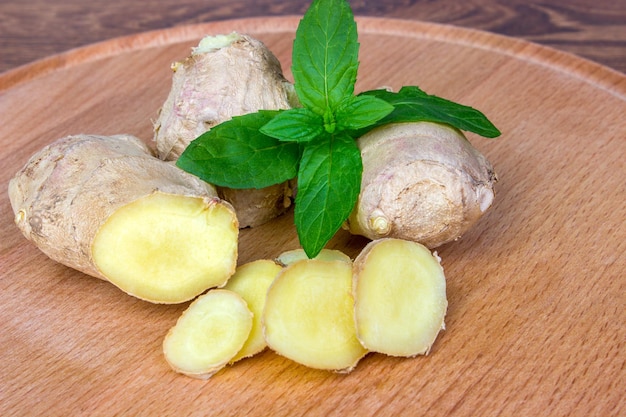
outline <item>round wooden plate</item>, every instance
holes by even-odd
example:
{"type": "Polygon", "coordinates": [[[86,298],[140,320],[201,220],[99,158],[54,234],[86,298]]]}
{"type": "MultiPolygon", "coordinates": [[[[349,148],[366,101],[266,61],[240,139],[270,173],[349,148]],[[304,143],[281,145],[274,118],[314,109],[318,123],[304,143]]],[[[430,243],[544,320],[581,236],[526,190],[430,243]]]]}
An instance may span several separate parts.
{"type": "MultiPolygon", "coordinates": [[[[468,138],[492,161],[500,177],[495,205],[464,238],[438,249],[447,276],[449,308],[445,327],[428,356],[404,360],[371,353],[348,376],[308,369],[268,351],[223,370],[205,382],[174,374],[162,359],[161,340],[187,305],[156,306],[127,296],[113,286],[52,262],[27,241],[15,227],[6,191],[8,181],[35,151],[61,136],[79,133],[112,134],[126,132],[152,142],[152,121],[171,86],[170,62],[184,58],[201,36],[238,30],[263,39],[279,58],[289,79],[291,47],[298,17],[227,21],[160,31],[105,42],[46,59],[0,75],[1,206],[0,289],[1,334],[0,415],[25,415],[420,415],[617,415],[624,412],[626,317],[626,169],[626,76],[606,68],[558,51],[488,33],[426,23],[372,18],[358,19],[362,58],[357,90],[387,86],[418,85],[427,92],[479,108],[503,131],[501,139],[468,138]]],[[[298,245],[290,214],[269,224],[241,233],[240,262],[269,257],[298,245]]],[[[355,256],[366,241],[340,232],[330,245],[355,256]]]]}

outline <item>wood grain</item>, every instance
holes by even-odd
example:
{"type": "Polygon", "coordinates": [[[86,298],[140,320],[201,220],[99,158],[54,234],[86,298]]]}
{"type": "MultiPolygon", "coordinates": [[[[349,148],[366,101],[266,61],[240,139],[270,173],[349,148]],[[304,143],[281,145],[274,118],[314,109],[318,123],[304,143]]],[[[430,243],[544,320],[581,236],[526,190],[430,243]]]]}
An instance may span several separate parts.
{"type": "MultiPolygon", "coordinates": [[[[0,415],[162,415],[380,416],[389,415],[480,416],[512,415],[573,416],[624,416],[626,316],[626,204],[626,140],[626,76],[603,66],[534,44],[477,31],[425,23],[365,18],[359,20],[362,60],[358,89],[416,84],[429,92],[479,108],[503,131],[503,137],[493,140],[467,136],[491,161],[500,175],[495,205],[464,238],[438,249],[447,277],[449,308],[445,331],[438,338],[430,355],[407,360],[369,354],[349,376],[307,369],[269,351],[224,370],[205,382],[177,375],[168,368],[161,354],[162,337],[186,306],[158,306],[132,299],[108,284],[52,262],[22,237],[14,224],[6,192],[0,196],[0,312],[3,318],[0,345],[3,367],[0,376],[0,415]]],[[[0,75],[0,138],[2,142],[0,186],[6,190],[7,182],[32,153],[58,137],[73,133],[132,133],[150,142],[152,120],[171,83],[170,62],[183,57],[202,34],[238,30],[252,33],[268,44],[287,69],[290,65],[290,50],[296,18],[264,18],[184,27],[107,42],[0,75]]],[[[298,244],[289,214],[269,224],[242,232],[239,262],[275,255],[298,244]]],[[[354,256],[366,241],[342,232],[329,244],[354,256]]]]}
{"type": "MultiPolygon", "coordinates": [[[[0,5],[0,72],[54,54],[73,48],[116,37],[169,27],[236,18],[285,15],[301,15],[309,4],[310,0],[295,0],[280,2],[273,0],[153,0],[148,2],[135,0],[30,0],[26,2],[17,0],[3,0],[0,5]]],[[[622,0],[486,0],[440,0],[436,1],[420,0],[401,1],[387,0],[370,1],[352,0],[351,4],[355,13],[359,15],[435,22],[489,31],[535,42],[569,52],[598,62],[622,72],[626,72],[626,2],[622,0]]]]}

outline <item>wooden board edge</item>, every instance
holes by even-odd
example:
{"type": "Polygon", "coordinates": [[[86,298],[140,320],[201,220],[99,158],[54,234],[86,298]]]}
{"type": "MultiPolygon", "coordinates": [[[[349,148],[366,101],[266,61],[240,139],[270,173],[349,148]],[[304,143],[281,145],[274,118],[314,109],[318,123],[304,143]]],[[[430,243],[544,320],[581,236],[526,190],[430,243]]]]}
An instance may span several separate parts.
{"type": "MultiPolygon", "coordinates": [[[[475,48],[490,50],[547,67],[585,81],[626,101],[626,74],[579,56],[525,40],[480,30],[444,24],[391,18],[357,16],[357,20],[360,32],[413,37],[418,37],[463,45],[475,48]]],[[[207,34],[227,33],[233,31],[239,31],[271,33],[292,32],[297,28],[300,16],[288,16],[260,17],[223,20],[156,30],[115,38],[76,48],[17,67],[0,74],[0,92],[4,91],[33,79],[54,71],[130,51],[160,46],[165,44],[195,40],[207,34]]]]}

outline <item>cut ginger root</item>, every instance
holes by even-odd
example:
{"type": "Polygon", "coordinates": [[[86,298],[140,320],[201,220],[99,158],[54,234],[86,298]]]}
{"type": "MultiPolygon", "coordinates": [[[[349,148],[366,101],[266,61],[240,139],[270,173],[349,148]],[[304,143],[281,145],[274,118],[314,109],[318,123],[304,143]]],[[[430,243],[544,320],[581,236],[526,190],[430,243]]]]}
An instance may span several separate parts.
{"type": "MultiPolygon", "coordinates": [[[[276,258],[276,262],[283,266],[287,266],[297,261],[302,260],[309,259],[307,253],[301,248],[289,250],[282,253],[276,258]]],[[[329,261],[334,260],[340,260],[351,263],[352,259],[344,253],[338,250],[324,248],[320,252],[314,259],[329,261]]]]}
{"type": "Polygon", "coordinates": [[[240,295],[246,302],[248,307],[253,314],[253,324],[248,338],[241,349],[230,361],[232,363],[244,358],[250,357],[264,350],[267,346],[263,333],[261,320],[266,298],[266,294],[269,287],[274,280],[278,273],[282,270],[282,266],[271,260],[257,260],[239,266],[234,274],[223,288],[234,292],[240,295]]]}
{"type": "Polygon", "coordinates": [[[387,238],[370,242],[357,257],[354,262],[353,290],[355,301],[354,314],[358,339],[368,350],[393,356],[410,357],[428,353],[438,334],[444,327],[444,320],[447,308],[446,287],[445,277],[438,258],[423,245],[405,240],[387,238]]]}
{"type": "Polygon", "coordinates": [[[368,351],[357,340],[353,312],[353,299],[351,294],[352,264],[342,260],[326,261],[315,259],[297,261],[284,268],[273,282],[268,291],[263,317],[263,329],[268,346],[277,353],[296,362],[312,368],[342,372],[350,372],[368,351]]]}
{"type": "Polygon", "coordinates": [[[174,166],[155,157],[142,141],[130,135],[103,136],[77,135],[60,139],[35,154],[9,183],[9,194],[17,225],[24,235],[51,259],[95,277],[106,280],[132,296],[155,303],[178,303],[190,300],[210,288],[223,286],[235,270],[237,259],[238,227],[236,215],[230,204],[219,199],[213,187],[174,166]]]}
{"type": "Polygon", "coordinates": [[[221,369],[225,367],[240,350],[248,338],[253,325],[252,314],[243,298],[235,292],[223,289],[216,289],[208,292],[197,298],[180,317],[175,325],[170,329],[163,342],[163,353],[168,364],[177,372],[197,379],[207,379],[221,369]]]}
{"type": "Polygon", "coordinates": [[[226,365],[254,355],[268,347],[279,355],[311,368],[346,373],[352,371],[366,354],[373,352],[394,356],[411,357],[429,352],[439,332],[443,329],[447,306],[445,277],[438,256],[419,243],[393,238],[385,238],[368,243],[354,261],[340,251],[324,249],[315,259],[308,259],[301,249],[286,251],[275,260],[256,260],[240,266],[225,286],[199,297],[170,332],[164,345],[167,360],[176,371],[197,378],[207,378],[226,365]],[[216,302],[204,300],[211,295],[216,297],[220,292],[238,294],[253,318],[250,330],[246,333],[248,316],[230,301],[223,303],[224,317],[217,314],[216,302]],[[232,327],[229,331],[212,329],[222,327],[232,327]]]}

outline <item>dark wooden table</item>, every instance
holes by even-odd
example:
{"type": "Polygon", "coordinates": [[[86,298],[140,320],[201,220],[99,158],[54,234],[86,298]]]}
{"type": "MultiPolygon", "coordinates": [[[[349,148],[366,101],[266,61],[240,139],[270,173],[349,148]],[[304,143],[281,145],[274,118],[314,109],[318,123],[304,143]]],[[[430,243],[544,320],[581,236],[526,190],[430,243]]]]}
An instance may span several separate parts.
{"type": "MultiPolygon", "coordinates": [[[[109,0],[2,0],[0,4],[0,73],[44,57],[95,42],[135,33],[181,25],[233,18],[295,14],[302,14],[309,4],[309,0],[109,0]]],[[[352,0],[351,4],[356,15],[389,17],[442,23],[484,30],[520,38],[566,51],[597,62],[621,72],[626,72],[626,0],[437,0],[352,0]]]]}

